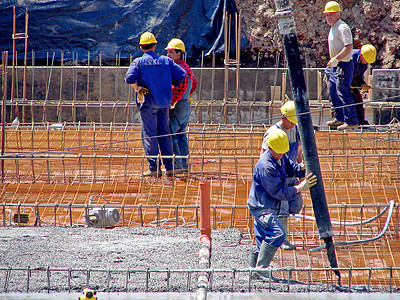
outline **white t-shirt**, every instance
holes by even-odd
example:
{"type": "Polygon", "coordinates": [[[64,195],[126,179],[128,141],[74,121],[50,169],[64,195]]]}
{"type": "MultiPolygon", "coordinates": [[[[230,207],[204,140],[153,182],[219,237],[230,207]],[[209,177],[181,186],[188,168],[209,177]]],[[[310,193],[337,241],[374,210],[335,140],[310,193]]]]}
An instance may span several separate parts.
{"type": "Polygon", "coordinates": [[[297,138],[297,135],[296,128],[294,127],[290,129],[287,129],[283,128],[281,120],[274,125],[270,127],[264,135],[262,144],[262,148],[263,150],[267,150],[268,148],[267,136],[272,130],[276,130],[277,128],[277,126],[284,131],[287,135],[289,144],[296,142],[297,138]]]}
{"type": "MultiPolygon", "coordinates": [[[[330,57],[331,58],[335,57],[345,46],[353,43],[352,33],[350,27],[343,21],[340,18],[331,28],[328,37],[328,41],[330,57]]],[[[352,51],[345,57],[340,60],[348,63],[352,58],[352,51]]]]}

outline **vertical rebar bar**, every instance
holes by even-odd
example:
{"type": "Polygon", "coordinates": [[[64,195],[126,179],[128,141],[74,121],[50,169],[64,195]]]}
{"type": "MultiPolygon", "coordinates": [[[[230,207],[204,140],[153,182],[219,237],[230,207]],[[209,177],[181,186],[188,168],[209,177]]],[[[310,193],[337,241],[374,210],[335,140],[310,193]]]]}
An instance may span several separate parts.
{"type": "Polygon", "coordinates": [[[50,268],[48,265],[47,270],[46,274],[47,272],[47,291],[49,294],[50,290],[50,268]]]}
{"type": "Polygon", "coordinates": [[[348,278],[349,276],[348,281],[348,291],[351,292],[351,283],[352,271],[352,267],[350,267],[348,271],[348,278]]]}
{"type": "Polygon", "coordinates": [[[61,161],[62,161],[63,177],[63,181],[65,184],[66,180],[66,175],[65,160],[65,154],[62,154],[61,161]]]}
{"type": "Polygon", "coordinates": [[[67,279],[68,293],[72,292],[71,291],[71,281],[72,273],[71,275],[72,271],[71,268],[68,268],[67,275],[67,279]]]}
{"type": "Polygon", "coordinates": [[[50,183],[50,167],[49,158],[49,154],[46,154],[47,171],[47,178],[49,185],[50,183]]]}
{"type": "Polygon", "coordinates": [[[89,286],[90,276],[90,271],[88,268],[86,271],[86,286],[89,287],[90,285],[89,286]]]}
{"type": "MultiPolygon", "coordinates": [[[[202,51],[201,58],[200,74],[199,87],[199,103],[203,102],[202,101],[202,92],[203,76],[204,59],[204,51],[202,51]]],[[[201,120],[200,121],[201,123],[201,120]]]]}
{"type": "Polygon", "coordinates": [[[57,224],[57,214],[58,202],[56,202],[54,206],[54,226],[58,225],[57,224]]]}
{"type": "Polygon", "coordinates": [[[142,208],[142,204],[139,204],[138,211],[138,215],[139,213],[141,227],[143,227],[144,222],[143,221],[143,215],[142,208]]]}
{"type": "Polygon", "coordinates": [[[35,172],[34,161],[33,154],[31,154],[31,161],[32,177],[32,181],[35,182],[36,180],[35,172]]]}
{"type": "Polygon", "coordinates": [[[129,270],[126,271],[125,284],[125,292],[128,292],[129,288],[129,282],[130,274],[129,270]]]}
{"type": "Polygon", "coordinates": [[[71,228],[73,224],[72,217],[73,219],[72,214],[72,203],[70,202],[68,203],[69,211],[69,217],[70,223],[69,221],[71,228]]]}
{"type": "MultiPolygon", "coordinates": [[[[2,95],[2,106],[1,110],[2,120],[2,129],[1,133],[2,137],[1,146],[1,152],[0,154],[2,158],[5,152],[5,139],[6,135],[5,128],[6,108],[7,84],[7,80],[6,75],[7,69],[8,53],[9,52],[5,51],[2,56],[2,95]]],[[[4,180],[4,161],[5,160],[1,159],[1,181],[3,184],[4,180]]]]}
{"type": "Polygon", "coordinates": [[[79,179],[81,183],[82,181],[82,166],[81,162],[82,158],[82,154],[80,153],[79,152],[78,161],[78,165],[79,179]]]}
{"type": "Polygon", "coordinates": [[[214,88],[215,72],[215,53],[213,50],[212,55],[212,62],[211,79],[211,101],[214,101],[214,88]]]}

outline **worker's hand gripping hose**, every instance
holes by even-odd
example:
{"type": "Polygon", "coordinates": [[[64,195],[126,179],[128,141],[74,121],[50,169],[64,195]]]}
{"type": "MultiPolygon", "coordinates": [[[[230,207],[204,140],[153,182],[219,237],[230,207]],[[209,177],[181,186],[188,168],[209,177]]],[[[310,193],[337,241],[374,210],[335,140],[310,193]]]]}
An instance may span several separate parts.
{"type": "Polygon", "coordinates": [[[317,184],[317,176],[312,173],[309,173],[306,177],[299,185],[295,186],[297,190],[297,192],[305,191],[314,186],[317,184]]]}

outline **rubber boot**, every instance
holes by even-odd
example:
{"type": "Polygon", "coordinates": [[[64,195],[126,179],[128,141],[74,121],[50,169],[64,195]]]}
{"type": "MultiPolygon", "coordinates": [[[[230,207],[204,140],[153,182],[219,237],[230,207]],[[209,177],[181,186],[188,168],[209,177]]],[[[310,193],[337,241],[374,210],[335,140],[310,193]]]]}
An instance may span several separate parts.
{"type": "Polygon", "coordinates": [[[256,268],[257,261],[258,257],[258,253],[260,252],[252,252],[250,255],[250,267],[252,268],[256,268]]]}
{"type": "Polygon", "coordinates": [[[287,217],[279,217],[279,221],[280,221],[284,229],[286,236],[284,243],[281,246],[282,249],[285,250],[291,250],[296,249],[296,246],[290,243],[287,238],[287,221],[288,223],[287,217]]]}
{"type": "MultiPolygon", "coordinates": [[[[263,241],[261,245],[257,260],[256,267],[257,268],[261,268],[265,269],[269,267],[271,262],[273,259],[276,252],[278,248],[269,244],[264,241],[263,241]]],[[[264,281],[269,281],[270,279],[270,271],[265,270],[267,271],[258,271],[253,274],[255,278],[260,279],[264,281]]],[[[274,282],[279,282],[279,279],[272,276],[272,273],[271,276],[271,280],[274,282]]]]}

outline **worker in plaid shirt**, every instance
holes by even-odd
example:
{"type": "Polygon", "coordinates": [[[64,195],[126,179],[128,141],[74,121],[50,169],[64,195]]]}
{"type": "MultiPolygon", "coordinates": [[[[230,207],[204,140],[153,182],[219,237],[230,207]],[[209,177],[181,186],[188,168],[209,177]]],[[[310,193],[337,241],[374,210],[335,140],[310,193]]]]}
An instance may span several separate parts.
{"type": "MultiPolygon", "coordinates": [[[[191,100],[190,95],[194,92],[197,87],[197,81],[192,71],[187,63],[183,59],[185,51],[185,44],[179,39],[175,38],[170,41],[165,49],[167,52],[167,56],[174,60],[174,62],[183,68],[187,74],[183,82],[178,86],[173,88],[173,94],[170,112],[170,130],[172,135],[173,151],[176,156],[185,156],[189,155],[189,146],[186,133],[186,129],[189,119],[191,111],[190,108],[191,100]]],[[[186,158],[177,158],[175,161],[175,173],[183,173],[188,172],[188,163],[186,158]]]]}

